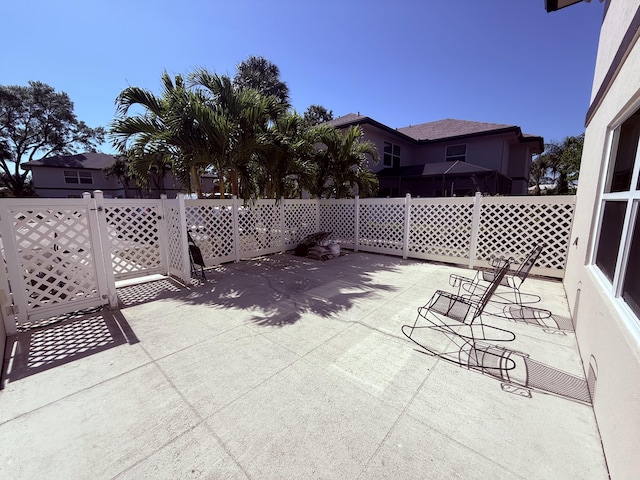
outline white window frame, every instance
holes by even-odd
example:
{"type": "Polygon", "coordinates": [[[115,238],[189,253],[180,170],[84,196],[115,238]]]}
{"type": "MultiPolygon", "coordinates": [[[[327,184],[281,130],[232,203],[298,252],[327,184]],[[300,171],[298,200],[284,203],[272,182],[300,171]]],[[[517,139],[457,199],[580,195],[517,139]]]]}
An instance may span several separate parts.
{"type": "Polygon", "coordinates": [[[445,162],[452,162],[459,161],[466,162],[467,150],[467,144],[457,144],[453,145],[449,145],[445,147],[445,162]],[[449,149],[455,147],[464,147],[464,155],[457,154],[459,155],[449,155],[449,149]]]}
{"type": "Polygon", "coordinates": [[[63,175],[65,180],[65,184],[82,185],[93,185],[93,177],[91,171],[69,170],[64,170],[63,175]],[[68,181],[71,179],[75,179],[77,181],[68,181]],[[88,179],[90,181],[82,181],[83,179],[86,180],[88,179]]]}
{"type": "Polygon", "coordinates": [[[635,221],[640,221],[638,214],[640,207],[640,189],[637,189],[640,175],[640,141],[636,149],[629,191],[606,193],[610,181],[618,147],[620,133],[622,125],[634,114],[640,110],[640,101],[638,101],[608,128],[606,147],[605,166],[599,188],[600,196],[597,205],[597,221],[595,227],[592,231],[594,240],[589,256],[589,268],[598,281],[602,289],[611,300],[617,310],[627,318],[633,319],[636,332],[640,326],[640,317],[636,314],[622,297],[623,282],[627,271],[633,230],[635,226],[635,221]],[[612,281],[608,278],[596,263],[603,220],[604,205],[608,201],[626,202],[625,215],[616,264],[612,281]]]}

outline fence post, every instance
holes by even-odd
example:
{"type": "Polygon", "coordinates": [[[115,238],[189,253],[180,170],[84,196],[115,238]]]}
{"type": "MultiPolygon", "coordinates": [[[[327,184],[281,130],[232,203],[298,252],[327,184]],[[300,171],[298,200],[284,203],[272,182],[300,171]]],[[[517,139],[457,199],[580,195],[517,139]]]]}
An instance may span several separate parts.
{"type": "Polygon", "coordinates": [[[482,196],[480,192],[476,192],[474,199],[474,204],[472,220],[472,227],[470,240],[469,257],[469,267],[470,269],[474,268],[476,258],[476,254],[478,242],[480,219],[482,196]]]}
{"type": "Polygon", "coordinates": [[[315,216],[316,221],[316,225],[315,232],[319,232],[320,231],[321,221],[320,216],[321,212],[321,208],[320,199],[318,198],[315,203],[316,207],[316,218],[315,216]]]}
{"type": "Polygon", "coordinates": [[[180,249],[182,260],[182,279],[186,284],[191,280],[191,264],[188,245],[187,228],[185,197],[185,193],[178,193],[176,196],[177,205],[178,227],[180,243],[180,249]]]}
{"type": "Polygon", "coordinates": [[[232,199],[232,208],[233,230],[233,237],[235,257],[235,262],[240,262],[240,247],[239,224],[239,208],[237,196],[233,194],[232,199]]]}
{"type": "MultiPolygon", "coordinates": [[[[3,322],[6,336],[15,335],[17,332],[17,324],[14,316],[17,309],[16,303],[12,305],[8,278],[4,267],[0,269],[0,309],[3,309],[0,313],[0,322],[3,322]]],[[[4,346],[4,342],[0,342],[0,345],[4,346]]],[[[0,360],[0,367],[2,364],[2,360],[0,360]]]]}
{"type": "Polygon", "coordinates": [[[284,253],[286,252],[285,229],[286,227],[285,217],[285,213],[286,211],[284,203],[285,199],[281,197],[280,200],[281,227],[281,252],[284,253]]]}
{"type": "MultiPolygon", "coordinates": [[[[103,298],[107,299],[110,307],[114,309],[118,307],[118,301],[110,247],[103,192],[96,189],[93,193],[96,214],[95,218],[96,222],[97,231],[92,232],[92,244],[99,247],[100,259],[96,254],[96,262],[97,280],[100,292],[103,298]]],[[[89,221],[93,218],[90,214],[89,221]]]]}
{"type": "Polygon", "coordinates": [[[169,275],[170,271],[169,246],[169,236],[167,220],[167,210],[166,205],[167,195],[164,193],[160,195],[159,215],[157,224],[160,248],[162,254],[163,270],[164,275],[169,275]]]}
{"type": "Polygon", "coordinates": [[[359,205],[360,207],[359,199],[359,195],[356,195],[354,201],[354,252],[358,252],[359,246],[359,205]]]}
{"type": "Polygon", "coordinates": [[[411,194],[407,192],[405,199],[405,213],[404,217],[403,252],[403,259],[408,259],[408,252],[410,229],[410,218],[411,198],[411,194]]]}

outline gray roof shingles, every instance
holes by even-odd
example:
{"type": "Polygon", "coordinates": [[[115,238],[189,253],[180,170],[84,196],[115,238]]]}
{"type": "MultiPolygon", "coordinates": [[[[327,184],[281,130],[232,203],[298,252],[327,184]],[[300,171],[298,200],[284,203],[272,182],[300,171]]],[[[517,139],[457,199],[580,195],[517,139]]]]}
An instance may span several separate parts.
{"type": "Polygon", "coordinates": [[[512,131],[519,135],[524,139],[538,141],[542,144],[542,137],[534,135],[522,133],[520,127],[515,125],[501,124],[453,119],[447,119],[430,122],[394,129],[381,124],[369,117],[359,114],[350,113],[332,120],[325,124],[336,127],[340,127],[357,124],[368,123],[393,131],[417,141],[436,141],[445,139],[475,135],[489,134],[506,131],[512,131]]]}
{"type": "Polygon", "coordinates": [[[111,166],[117,157],[113,155],[93,152],[89,152],[81,154],[54,156],[28,162],[21,165],[25,170],[34,167],[74,168],[83,169],[89,169],[100,170],[105,168],[111,166]]]}
{"type": "Polygon", "coordinates": [[[442,120],[424,123],[417,125],[399,128],[398,131],[418,140],[433,140],[484,133],[508,129],[519,128],[516,126],[503,124],[499,124],[452,119],[442,120]]]}

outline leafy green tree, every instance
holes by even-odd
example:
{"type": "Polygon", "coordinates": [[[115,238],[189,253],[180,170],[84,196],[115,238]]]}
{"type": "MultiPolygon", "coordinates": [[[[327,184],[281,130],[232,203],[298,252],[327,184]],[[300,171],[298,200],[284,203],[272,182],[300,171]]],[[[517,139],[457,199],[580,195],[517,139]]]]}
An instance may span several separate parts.
{"type": "Polygon", "coordinates": [[[78,148],[94,151],[97,146],[104,141],[104,131],[102,127],[90,128],[83,121],[79,121],[74,113],[74,104],[65,92],[57,92],[50,86],[42,82],[30,81],[28,86],[0,86],[0,143],[2,152],[0,156],[0,172],[5,185],[13,196],[24,196],[30,193],[27,180],[28,170],[21,172],[20,167],[23,163],[53,155],[75,154],[78,148]]]}
{"type": "Polygon", "coordinates": [[[289,95],[289,88],[280,78],[280,71],[277,66],[264,57],[252,55],[238,64],[236,74],[233,80],[234,85],[242,89],[252,89],[257,91],[263,95],[276,97],[281,105],[286,109],[290,108],[289,95]]]}
{"type": "Polygon", "coordinates": [[[313,104],[315,105],[310,105],[304,113],[303,120],[305,126],[310,127],[314,126],[333,120],[333,111],[327,110],[324,106],[313,104]]]}

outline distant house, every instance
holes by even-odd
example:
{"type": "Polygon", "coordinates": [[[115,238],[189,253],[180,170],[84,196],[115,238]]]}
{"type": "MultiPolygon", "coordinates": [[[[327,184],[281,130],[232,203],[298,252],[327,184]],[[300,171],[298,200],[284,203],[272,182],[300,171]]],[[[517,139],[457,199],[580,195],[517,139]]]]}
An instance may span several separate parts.
{"type": "MultiPolygon", "coordinates": [[[[81,154],[49,157],[22,164],[22,168],[31,171],[32,183],[37,196],[48,198],[80,198],[84,192],[90,192],[94,190],[103,190],[105,198],[159,198],[161,193],[166,193],[169,198],[174,198],[181,190],[180,186],[170,171],[164,172],[163,178],[151,179],[151,190],[136,188],[135,182],[131,181],[124,185],[114,174],[108,179],[103,170],[112,165],[118,157],[102,153],[89,152],[81,154]]],[[[207,175],[202,178],[203,190],[212,191],[214,179],[212,175],[207,175]]]]}
{"type": "Polygon", "coordinates": [[[518,126],[448,119],[395,129],[376,121],[369,117],[351,113],[326,123],[342,129],[355,125],[362,127],[365,139],[374,142],[382,156],[378,165],[370,165],[371,170],[377,174],[380,182],[380,196],[403,196],[408,193],[414,196],[431,197],[468,195],[479,191],[486,194],[524,195],[528,193],[529,170],[533,155],[543,152],[544,142],[542,137],[522,133],[518,126]]]}

